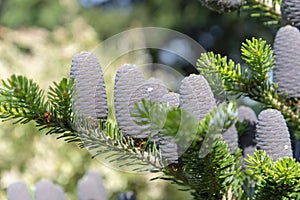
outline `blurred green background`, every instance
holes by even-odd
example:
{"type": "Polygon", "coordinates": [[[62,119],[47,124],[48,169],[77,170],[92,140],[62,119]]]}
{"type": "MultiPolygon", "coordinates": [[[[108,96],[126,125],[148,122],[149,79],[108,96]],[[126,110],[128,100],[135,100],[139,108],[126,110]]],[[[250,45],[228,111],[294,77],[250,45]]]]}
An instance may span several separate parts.
{"type": "MultiPolygon", "coordinates": [[[[6,79],[12,74],[20,74],[28,76],[40,84],[46,90],[53,81],[58,81],[63,77],[68,77],[72,56],[76,53],[82,51],[92,51],[100,42],[113,35],[130,28],[149,26],[155,26],[173,29],[181,32],[191,37],[197,41],[208,51],[213,50],[240,62],[239,48],[242,41],[253,36],[262,37],[272,44],[274,29],[261,25],[248,17],[247,13],[239,12],[220,14],[207,10],[198,0],[174,0],[170,1],[158,0],[12,0],[0,0],[0,79],[6,79]]],[[[117,194],[129,190],[135,191],[139,200],[184,199],[189,199],[189,193],[178,191],[174,185],[164,181],[148,181],[156,174],[146,174],[142,175],[122,173],[111,169],[96,160],[92,160],[90,155],[87,151],[76,146],[56,139],[55,135],[45,137],[44,132],[38,132],[33,123],[22,126],[14,125],[10,122],[0,122],[0,177],[1,197],[4,197],[5,189],[9,184],[22,178],[31,188],[39,180],[47,178],[62,186],[66,192],[69,199],[76,199],[76,184],[86,171],[95,170],[102,175],[110,199],[116,199],[117,194]]],[[[188,66],[181,65],[182,73],[187,74],[196,71],[188,66]]]]}

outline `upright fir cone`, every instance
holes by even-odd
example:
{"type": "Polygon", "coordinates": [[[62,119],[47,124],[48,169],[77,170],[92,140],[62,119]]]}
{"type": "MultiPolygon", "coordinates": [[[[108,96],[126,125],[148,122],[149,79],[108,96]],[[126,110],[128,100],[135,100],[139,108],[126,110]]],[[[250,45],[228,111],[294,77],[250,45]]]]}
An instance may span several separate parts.
{"type": "Polygon", "coordinates": [[[205,117],[216,105],[215,99],[210,87],[207,81],[204,77],[200,75],[195,75],[193,74],[183,79],[179,90],[180,96],[180,106],[181,108],[189,113],[193,114],[195,118],[199,121],[205,117]]]}
{"type": "Polygon", "coordinates": [[[118,195],[117,200],[136,200],[135,194],[131,191],[127,191],[129,192],[122,193],[118,195]]]}
{"type": "Polygon", "coordinates": [[[257,117],[255,113],[250,107],[244,106],[240,106],[238,109],[238,121],[241,123],[247,122],[247,132],[240,136],[239,140],[241,148],[244,150],[247,147],[251,146],[255,146],[255,132],[257,120],[257,117]]]}
{"type": "MultiPolygon", "coordinates": [[[[247,121],[249,130],[248,134],[240,136],[241,143],[241,147],[244,149],[249,146],[251,146],[255,147],[255,142],[254,144],[255,136],[255,126],[257,122],[257,118],[256,115],[253,110],[249,107],[244,106],[240,106],[238,109],[238,121],[241,122],[247,121]]],[[[231,155],[235,152],[239,145],[239,141],[237,129],[236,129],[235,125],[232,125],[226,132],[222,134],[222,136],[223,140],[227,143],[230,150],[231,155]]]]}
{"type": "MultiPolygon", "coordinates": [[[[159,135],[158,139],[157,139],[159,147],[161,151],[162,157],[166,159],[166,162],[163,164],[167,165],[173,163],[177,163],[179,155],[178,154],[178,146],[174,137],[160,134],[159,135]]],[[[162,102],[167,104],[168,106],[177,108],[179,105],[179,95],[178,93],[170,92],[169,93],[164,95],[162,98],[162,102]]]]}
{"type": "Polygon", "coordinates": [[[178,159],[178,146],[174,137],[168,136],[163,136],[159,138],[158,142],[162,157],[167,160],[166,161],[164,164],[164,165],[168,165],[172,163],[177,163],[178,159]]]}
{"type": "MultiPolygon", "coordinates": [[[[131,101],[132,96],[136,93],[137,89],[145,82],[144,76],[138,67],[134,65],[124,65],[118,69],[115,79],[114,94],[114,103],[116,115],[116,119],[118,123],[119,128],[125,131],[125,134],[132,135],[137,135],[137,132],[142,132],[141,128],[135,123],[133,118],[131,115],[133,105],[133,101],[131,101]]],[[[140,137],[145,137],[148,135],[143,135],[140,137]]]]}
{"type": "Polygon", "coordinates": [[[203,5],[214,11],[221,13],[227,12],[230,11],[234,11],[240,8],[242,4],[242,0],[199,0],[202,4],[203,5]]]}
{"type": "Polygon", "coordinates": [[[70,78],[74,78],[76,95],[74,98],[74,103],[73,105],[75,112],[86,117],[91,117],[95,119],[106,119],[108,114],[107,98],[105,85],[101,67],[96,57],[93,53],[89,52],[82,52],[73,56],[70,73],[70,78]]]}
{"type": "Polygon", "coordinates": [[[246,121],[250,123],[248,124],[255,125],[257,122],[257,117],[254,111],[250,107],[246,106],[239,106],[238,111],[238,121],[241,122],[246,121]]]}
{"type": "Polygon", "coordinates": [[[119,69],[116,76],[114,97],[115,103],[116,117],[118,124],[121,129],[125,131],[125,134],[130,135],[136,138],[145,138],[150,136],[154,134],[150,130],[146,130],[149,126],[140,126],[135,123],[138,119],[131,116],[131,113],[134,112],[134,107],[135,103],[139,103],[142,99],[149,100],[160,103],[163,99],[161,97],[168,93],[168,90],[164,84],[158,80],[155,79],[145,80],[142,73],[136,66],[132,65],[126,65],[119,69]]]}
{"type": "MultiPolygon", "coordinates": [[[[134,121],[139,120],[131,116],[131,114],[134,110],[134,104],[141,102],[142,99],[149,100],[159,103],[164,103],[168,100],[165,98],[169,93],[169,92],[165,85],[160,81],[156,79],[145,80],[141,72],[136,66],[132,65],[126,65],[119,69],[116,76],[114,96],[115,102],[116,117],[118,124],[121,129],[125,131],[125,134],[129,135],[135,138],[143,138],[152,137],[151,140],[157,142],[161,151],[162,157],[166,159],[166,164],[177,162],[178,156],[177,149],[177,145],[174,138],[169,136],[162,135],[157,132],[157,130],[153,131],[149,130],[146,130],[150,127],[145,125],[144,126],[138,125],[134,121]]],[[[155,113],[154,111],[153,115],[158,114],[165,114],[163,113],[155,113]]],[[[158,118],[161,116],[153,116],[158,118]]]]}
{"type": "Polygon", "coordinates": [[[274,82],[278,83],[278,89],[280,92],[284,92],[288,93],[289,97],[300,97],[300,83],[299,79],[300,75],[300,33],[298,29],[289,25],[280,28],[275,37],[274,47],[276,66],[274,70],[274,82]]]}
{"type": "Polygon", "coordinates": [[[243,151],[242,164],[242,168],[245,169],[247,168],[247,161],[245,161],[249,159],[249,156],[253,156],[254,153],[256,149],[256,146],[248,146],[244,148],[243,151]]]}
{"type": "Polygon", "coordinates": [[[143,97],[145,100],[149,100],[155,102],[161,103],[163,102],[163,98],[161,98],[169,92],[167,88],[164,84],[164,83],[157,79],[151,79],[147,80],[137,88],[135,92],[132,95],[130,101],[134,103],[136,102],[140,102],[143,97]]]}
{"type": "Polygon", "coordinates": [[[277,110],[273,109],[268,109],[261,112],[258,117],[258,123],[256,129],[256,136],[257,144],[256,146],[258,150],[265,150],[268,155],[272,156],[274,161],[278,160],[279,158],[288,157],[292,157],[292,152],[290,136],[285,120],[281,113],[277,110]]]}
{"type": "Polygon", "coordinates": [[[282,0],[281,9],[283,19],[287,21],[288,23],[289,24],[294,26],[300,29],[300,0],[282,0]]]}
{"type": "Polygon", "coordinates": [[[238,147],[238,134],[236,128],[234,123],[233,125],[228,128],[222,135],[223,142],[224,140],[227,144],[231,154],[234,154],[236,150],[238,147]]]}
{"type": "MultiPolygon", "coordinates": [[[[149,79],[139,86],[132,96],[130,100],[130,111],[133,112],[134,110],[134,104],[136,103],[140,103],[142,99],[148,100],[158,103],[162,103],[163,101],[162,97],[168,93],[169,92],[167,88],[164,84],[164,83],[157,79],[149,79]]],[[[164,112],[157,112],[157,110],[153,109],[150,108],[150,115],[151,119],[155,120],[155,126],[154,130],[151,130],[151,123],[147,126],[143,127],[144,129],[149,126],[150,130],[146,131],[145,132],[144,130],[142,135],[147,135],[147,137],[155,137],[158,133],[158,128],[162,128],[165,117],[166,117],[164,112]],[[158,119],[161,124],[161,127],[157,127],[158,123],[157,125],[158,119]]],[[[137,133],[135,137],[142,137],[138,134],[137,133]]]]}

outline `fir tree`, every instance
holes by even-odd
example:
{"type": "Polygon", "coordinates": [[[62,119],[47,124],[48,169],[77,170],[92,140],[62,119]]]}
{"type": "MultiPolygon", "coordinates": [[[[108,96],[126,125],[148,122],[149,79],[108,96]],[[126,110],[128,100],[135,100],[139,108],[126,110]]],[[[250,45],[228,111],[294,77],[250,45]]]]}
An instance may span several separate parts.
{"type": "Polygon", "coordinates": [[[297,45],[300,41],[299,32],[299,4],[295,1],[282,1],[247,0],[243,2],[237,1],[221,1],[207,0],[201,2],[211,9],[221,12],[239,9],[243,12],[249,12],[251,16],[260,19],[264,24],[279,27],[285,23],[290,24],[279,29],[275,39],[274,49],[261,38],[247,39],[241,46],[241,55],[248,68],[243,68],[232,60],[213,52],[203,53],[197,63],[199,74],[186,77],[182,82],[179,94],[170,93],[162,83],[156,84],[150,81],[146,81],[135,65],[125,65],[117,73],[114,89],[115,120],[108,117],[109,110],[102,72],[94,55],[87,52],[75,55],[72,64],[70,78],[64,78],[58,83],[54,83],[46,94],[34,81],[22,76],[13,75],[7,80],[3,80],[0,89],[0,118],[24,124],[34,120],[39,130],[47,130],[47,134],[54,134],[68,142],[73,142],[91,151],[94,157],[107,155],[107,160],[120,166],[131,167],[132,171],[163,172],[154,179],[163,179],[178,184],[182,189],[190,191],[195,199],[297,199],[300,191],[300,165],[292,156],[289,128],[298,138],[300,124],[298,88],[290,82],[297,79],[298,70],[294,68],[299,65],[299,53],[297,45]],[[257,144],[254,154],[245,159],[246,165],[242,167],[242,151],[238,147],[237,134],[248,131],[249,125],[237,121],[238,111],[235,101],[229,101],[217,104],[214,96],[240,97],[248,97],[261,103],[265,110],[259,114],[255,132],[257,144]],[[182,137],[176,137],[177,130],[182,130],[186,134],[182,137]],[[274,82],[269,80],[269,73],[274,69],[274,82]],[[189,145],[182,151],[186,139],[189,145]],[[135,92],[133,100],[129,95],[135,92]]]}

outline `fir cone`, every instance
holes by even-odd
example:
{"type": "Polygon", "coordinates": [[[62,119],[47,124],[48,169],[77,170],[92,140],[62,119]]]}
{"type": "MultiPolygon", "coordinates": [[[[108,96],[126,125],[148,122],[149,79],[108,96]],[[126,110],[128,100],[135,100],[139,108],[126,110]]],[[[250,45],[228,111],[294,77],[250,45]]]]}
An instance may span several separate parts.
{"type": "MultiPolygon", "coordinates": [[[[134,122],[140,120],[130,115],[134,112],[135,103],[140,103],[142,99],[154,101],[159,103],[163,101],[161,97],[167,94],[168,90],[164,84],[158,80],[152,79],[146,81],[142,73],[136,66],[132,65],[127,65],[120,68],[117,73],[116,77],[115,86],[115,93],[114,93],[116,116],[117,121],[120,128],[125,131],[125,134],[130,135],[136,138],[144,138],[149,137],[156,133],[147,130],[151,125],[143,125],[145,126],[138,125],[134,122]]],[[[155,117],[166,117],[164,116],[152,116],[155,117]]],[[[154,115],[158,113],[153,113],[154,115]]]]}
{"type": "MultiPolygon", "coordinates": [[[[164,164],[167,165],[173,163],[177,163],[178,157],[179,157],[178,152],[178,146],[175,139],[173,137],[161,134],[156,135],[158,136],[152,138],[152,141],[157,141],[163,157],[164,159],[165,157],[166,161],[164,164]]],[[[167,104],[170,108],[173,107],[177,108],[179,105],[179,93],[169,92],[162,97],[162,102],[167,104]]]]}
{"type": "Polygon", "coordinates": [[[118,195],[117,200],[136,200],[135,194],[131,191],[123,193],[122,193],[118,195]]]}
{"type": "Polygon", "coordinates": [[[223,142],[224,140],[227,144],[231,154],[234,154],[236,150],[238,147],[238,134],[235,126],[234,124],[226,130],[222,135],[223,142]]]}
{"type": "Polygon", "coordinates": [[[20,199],[25,200],[32,200],[30,192],[25,182],[23,181],[18,181],[11,184],[9,185],[6,190],[7,192],[7,199],[10,200],[16,200],[20,199]]]}
{"type": "Polygon", "coordinates": [[[255,112],[249,107],[245,106],[240,106],[238,109],[238,121],[241,123],[246,122],[247,124],[247,132],[241,135],[239,139],[240,145],[243,150],[247,147],[250,146],[255,146],[255,131],[256,127],[257,119],[255,112]]]}
{"type": "Polygon", "coordinates": [[[268,155],[272,156],[274,161],[278,160],[279,158],[288,157],[292,157],[292,153],[290,135],[284,118],[281,113],[277,110],[273,109],[268,109],[261,112],[258,117],[258,122],[256,130],[256,136],[257,144],[256,146],[258,150],[265,150],[268,155]]]}
{"type": "Polygon", "coordinates": [[[236,10],[240,8],[242,4],[242,0],[200,0],[200,1],[202,4],[203,5],[214,11],[221,13],[225,12],[232,11],[236,10]]]}
{"type": "Polygon", "coordinates": [[[146,100],[155,101],[153,102],[161,103],[163,102],[163,98],[162,97],[168,94],[169,91],[168,90],[164,83],[157,79],[151,79],[147,80],[142,84],[138,87],[131,97],[130,102],[131,102],[130,105],[136,103],[136,102],[140,102],[142,98],[146,100]]]}
{"type": "Polygon", "coordinates": [[[248,146],[244,148],[243,151],[242,166],[243,169],[246,169],[247,165],[246,160],[248,160],[249,156],[253,156],[254,152],[255,152],[256,148],[255,146],[248,146]]]}
{"type": "MultiPolygon", "coordinates": [[[[77,183],[77,190],[78,200],[100,200],[98,199],[104,200],[108,200],[107,193],[107,192],[104,185],[102,177],[97,172],[91,171],[89,171],[85,173],[85,174],[77,183]]],[[[55,200],[57,199],[52,199],[55,200]]]]}
{"type": "MultiPolygon", "coordinates": [[[[138,67],[134,65],[124,65],[117,71],[115,80],[114,95],[114,103],[116,114],[116,119],[118,123],[119,128],[123,130],[128,135],[136,135],[142,131],[142,127],[138,126],[135,122],[135,119],[131,115],[130,110],[133,106],[133,102],[131,100],[132,96],[136,93],[137,89],[145,82],[144,76],[138,67]]],[[[147,137],[147,135],[139,135],[142,137],[147,137]]]]}
{"type": "Polygon", "coordinates": [[[86,117],[91,117],[95,119],[103,119],[107,118],[108,113],[107,98],[105,85],[103,76],[101,68],[96,56],[90,52],[83,52],[77,54],[73,56],[70,74],[70,78],[74,78],[76,95],[74,98],[74,105],[73,105],[75,112],[86,117]]]}
{"type": "Polygon", "coordinates": [[[158,142],[161,153],[163,158],[167,160],[167,161],[163,164],[168,165],[172,163],[177,163],[178,157],[178,147],[176,143],[175,138],[174,138],[170,136],[164,136],[160,138],[159,138],[158,142]]]}
{"type": "Polygon", "coordinates": [[[246,106],[239,106],[238,111],[238,121],[241,122],[246,121],[250,123],[251,124],[256,124],[257,122],[257,117],[255,113],[250,107],[246,106]]]}
{"type": "Polygon", "coordinates": [[[300,33],[298,29],[289,25],[279,29],[277,33],[275,38],[274,47],[276,66],[274,70],[274,82],[278,83],[278,89],[280,92],[284,92],[288,93],[289,97],[300,97],[300,80],[299,82],[300,72],[299,68],[300,66],[300,33]]]}
{"type": "Polygon", "coordinates": [[[255,150],[256,150],[256,147],[254,146],[248,146],[244,149],[243,154],[244,159],[247,159],[249,154],[250,155],[252,156],[253,155],[255,150]]]}
{"type": "Polygon", "coordinates": [[[288,22],[288,24],[292,25],[300,29],[300,0],[282,0],[281,8],[282,18],[288,22]]]}
{"type": "Polygon", "coordinates": [[[66,200],[66,197],[62,188],[61,187],[61,186],[55,184],[51,181],[46,179],[47,180],[42,180],[36,183],[35,188],[34,198],[35,200],[48,199],[62,200],[66,200]]]}
{"type": "Polygon", "coordinates": [[[180,95],[178,93],[170,92],[169,93],[164,95],[162,98],[162,102],[163,102],[172,107],[176,107],[175,108],[179,107],[179,97],[180,95]]]}
{"type": "Polygon", "coordinates": [[[193,114],[195,118],[199,121],[205,117],[216,105],[215,101],[214,96],[208,83],[204,77],[200,75],[191,75],[183,79],[179,90],[180,96],[180,106],[181,108],[189,113],[193,114]]]}
{"type": "MultiPolygon", "coordinates": [[[[169,92],[164,83],[157,79],[150,79],[148,80],[147,80],[142,84],[138,87],[131,97],[130,102],[130,109],[131,113],[134,112],[134,104],[136,103],[140,103],[142,99],[159,103],[163,103],[163,99],[162,97],[166,95],[169,92]]],[[[155,120],[154,125],[155,125],[153,130],[145,131],[143,131],[143,134],[134,134],[136,138],[137,137],[142,137],[142,135],[147,135],[147,137],[155,137],[160,129],[164,125],[166,114],[165,112],[161,112],[157,110],[153,109],[150,108],[150,115],[151,119],[155,120]],[[159,127],[157,123],[158,122],[160,123],[159,127]]],[[[151,128],[151,124],[142,127],[143,129],[147,128],[151,128]]],[[[138,120],[139,119],[133,118],[134,120],[138,120]]]]}

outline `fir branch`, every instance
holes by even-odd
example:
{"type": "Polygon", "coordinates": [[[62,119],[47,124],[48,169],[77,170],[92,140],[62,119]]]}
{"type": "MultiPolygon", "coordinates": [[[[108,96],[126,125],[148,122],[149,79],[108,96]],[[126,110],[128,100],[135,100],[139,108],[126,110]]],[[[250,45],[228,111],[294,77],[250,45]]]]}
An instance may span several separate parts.
{"type": "Polygon", "coordinates": [[[195,199],[222,199],[223,196],[226,195],[234,179],[236,174],[238,174],[237,168],[233,167],[235,164],[235,159],[233,155],[230,155],[227,143],[220,141],[220,137],[217,142],[215,142],[210,153],[206,156],[202,158],[199,158],[198,147],[192,147],[187,150],[182,157],[183,164],[185,163],[182,171],[182,175],[185,179],[184,180],[191,188],[195,192],[191,192],[195,199]]]}
{"type": "Polygon", "coordinates": [[[131,170],[141,171],[158,170],[162,168],[163,159],[161,157],[161,153],[156,147],[155,142],[149,143],[124,136],[118,127],[109,121],[87,119],[80,116],[74,116],[72,109],[72,100],[74,93],[73,80],[63,79],[58,83],[54,83],[54,86],[49,89],[48,95],[48,100],[45,99],[45,92],[39,88],[38,84],[30,80],[23,76],[12,75],[7,81],[3,81],[0,90],[1,105],[0,108],[0,118],[7,120],[17,119],[16,123],[27,123],[34,120],[39,130],[47,129],[47,134],[58,134],[58,139],[62,138],[69,142],[75,142],[81,147],[90,149],[94,157],[101,155],[109,155],[107,159],[111,162],[121,163],[125,158],[131,162],[122,163],[122,167],[135,167],[131,170]]]}
{"type": "Polygon", "coordinates": [[[48,94],[48,101],[46,101],[45,92],[39,88],[38,84],[30,80],[23,76],[12,75],[7,81],[2,81],[2,86],[0,89],[1,102],[0,113],[0,118],[5,120],[18,119],[13,123],[19,123],[24,124],[35,120],[37,128],[38,126],[40,130],[48,128],[47,134],[56,133],[62,133],[66,131],[72,131],[71,124],[72,120],[71,107],[71,97],[73,93],[72,84],[73,86],[73,81],[69,81],[65,78],[59,83],[54,83],[55,87],[50,87],[50,91],[48,94]]]}
{"type": "MultiPolygon", "coordinates": [[[[141,103],[135,103],[135,110],[131,115],[137,118],[136,123],[140,125],[146,125],[144,131],[149,130],[153,132],[158,132],[164,135],[173,136],[174,138],[178,132],[180,126],[191,127],[196,127],[191,125],[195,123],[198,128],[198,123],[194,117],[186,112],[180,108],[176,107],[171,107],[165,104],[155,102],[142,99],[141,103]]],[[[191,130],[188,128],[184,128],[182,129],[191,130]]],[[[189,136],[193,137],[192,135],[189,136]]],[[[155,135],[152,136],[155,137],[155,135]]],[[[195,131],[190,131],[193,132],[195,131]]]]}
{"type": "Polygon", "coordinates": [[[264,23],[262,24],[269,25],[280,25],[281,13],[280,7],[281,5],[281,0],[245,0],[242,7],[242,10],[249,12],[251,17],[256,18],[257,18],[264,23]]]}
{"type": "Polygon", "coordinates": [[[241,167],[235,162],[241,158],[240,152],[234,155],[230,154],[227,144],[218,137],[216,142],[212,145],[212,151],[207,155],[205,157],[199,158],[199,147],[201,144],[197,146],[191,147],[185,152],[181,158],[182,165],[170,165],[163,169],[164,175],[154,179],[161,179],[171,181],[179,185],[184,190],[191,190],[194,199],[205,200],[209,199],[213,200],[217,199],[221,199],[226,196],[230,188],[236,187],[238,182],[242,181],[241,176],[241,167]]]}
{"type": "MultiPolygon", "coordinates": [[[[254,100],[261,102],[267,107],[279,110],[284,116],[287,121],[291,123],[291,126],[295,128],[296,132],[296,136],[299,136],[300,122],[300,112],[298,107],[294,100],[287,100],[287,94],[278,94],[277,89],[277,84],[268,81],[268,72],[274,68],[274,55],[270,45],[265,44],[267,43],[261,39],[254,39],[248,40],[242,44],[241,50],[242,52],[242,57],[249,67],[249,72],[246,68],[242,73],[240,66],[234,64],[232,60],[227,61],[227,58],[211,53],[202,54],[197,63],[199,72],[205,76],[207,75],[210,77],[214,76],[222,78],[223,89],[229,94],[241,96],[247,96],[254,100]]],[[[216,84],[213,78],[208,78],[212,85],[216,84]]]]}
{"type": "Polygon", "coordinates": [[[25,124],[33,120],[35,120],[39,126],[46,127],[46,121],[44,117],[44,113],[48,111],[48,104],[45,100],[44,90],[43,92],[37,84],[23,76],[12,75],[7,81],[2,81],[2,85],[0,89],[1,102],[0,103],[0,118],[7,120],[16,119],[15,123],[25,124]]]}
{"type": "Polygon", "coordinates": [[[228,60],[226,56],[223,57],[219,54],[215,55],[212,51],[201,55],[200,59],[197,61],[198,71],[206,78],[214,93],[223,94],[225,89],[225,91],[229,91],[233,93],[240,93],[246,91],[245,85],[250,85],[248,77],[248,70],[243,70],[239,64],[235,65],[234,61],[230,59],[228,60]]]}
{"type": "Polygon", "coordinates": [[[268,79],[268,72],[269,72],[274,68],[275,64],[273,53],[273,49],[272,51],[270,44],[269,46],[265,41],[260,38],[258,39],[252,38],[252,40],[247,39],[246,42],[242,43],[241,50],[242,58],[250,69],[251,69],[251,78],[254,79],[255,83],[262,84],[268,79]]]}
{"type": "Polygon", "coordinates": [[[262,89],[268,77],[268,73],[274,66],[274,59],[273,52],[270,46],[266,44],[266,42],[261,39],[252,38],[252,40],[247,40],[243,43],[241,48],[242,56],[246,63],[250,67],[243,70],[239,64],[235,64],[232,60],[228,60],[226,56],[222,57],[218,54],[216,55],[211,52],[202,54],[200,58],[197,62],[198,70],[203,76],[208,77],[207,79],[211,85],[216,85],[220,88],[220,81],[215,82],[215,80],[221,79],[222,83],[223,89],[233,95],[239,94],[241,95],[251,93],[253,93],[256,97],[255,90],[262,89]],[[216,77],[218,78],[211,78],[216,77]]]}
{"type": "MultiPolygon", "coordinates": [[[[238,187],[238,183],[242,182],[241,167],[240,161],[241,155],[240,151],[233,155],[230,154],[228,147],[224,142],[220,141],[220,134],[231,126],[237,116],[237,110],[234,103],[223,103],[208,113],[197,125],[198,129],[195,137],[194,132],[189,124],[185,124],[187,133],[186,136],[194,139],[192,144],[180,156],[178,163],[173,163],[163,169],[164,175],[156,178],[172,181],[180,186],[184,189],[190,188],[193,192],[194,199],[221,199],[223,195],[226,195],[229,188],[234,189],[234,193],[241,192],[242,189],[238,187]],[[202,146],[208,146],[208,150],[200,155],[202,146]]],[[[178,131],[179,126],[187,121],[182,122],[182,115],[185,111],[180,108],[168,108],[166,105],[143,100],[140,104],[136,104],[135,117],[141,118],[137,123],[144,125],[150,125],[152,127],[160,127],[159,132],[164,135],[175,136],[178,131]],[[151,116],[155,115],[150,111],[155,107],[160,109],[159,113],[166,112],[166,119],[162,127],[160,123],[155,123],[151,116]]],[[[180,138],[180,144],[184,138],[180,138]]]]}
{"type": "Polygon", "coordinates": [[[105,161],[113,164],[114,166],[127,169],[129,168],[134,171],[139,172],[149,172],[153,170],[160,170],[163,166],[163,160],[155,142],[139,143],[130,136],[124,136],[119,128],[115,125],[109,121],[102,121],[101,119],[99,124],[95,121],[91,119],[81,118],[80,117],[76,119],[76,128],[75,133],[76,137],[80,138],[79,146],[83,148],[87,148],[92,154],[94,158],[105,159],[105,161]]]}
{"type": "MultiPolygon", "coordinates": [[[[158,132],[163,135],[171,136],[173,137],[178,136],[178,130],[181,129],[185,130],[190,133],[185,133],[186,137],[194,138],[193,143],[195,145],[206,137],[212,137],[214,138],[213,142],[215,142],[216,136],[224,132],[236,121],[237,117],[237,111],[236,104],[233,102],[219,104],[216,108],[212,109],[200,122],[196,120],[193,116],[184,111],[182,108],[168,107],[167,105],[150,101],[147,101],[143,99],[141,103],[135,103],[135,112],[131,115],[140,119],[136,121],[137,124],[142,125],[149,125],[145,130],[150,130],[158,132]],[[198,129],[195,131],[190,129],[195,126],[198,129]],[[163,116],[165,118],[162,120],[163,116]],[[157,111],[154,113],[153,111],[157,111]]],[[[179,137],[181,143],[184,138],[179,137]]]]}
{"type": "Polygon", "coordinates": [[[64,78],[58,83],[54,82],[54,87],[50,86],[48,94],[48,99],[53,110],[54,110],[54,108],[58,115],[57,117],[58,117],[65,120],[70,119],[71,122],[73,118],[72,107],[69,106],[72,102],[72,98],[74,93],[74,86],[73,88],[74,83],[74,79],[69,80],[65,78],[64,78]]]}
{"type": "Polygon", "coordinates": [[[295,159],[286,157],[273,162],[272,158],[263,151],[255,151],[254,155],[249,157],[247,161],[248,165],[248,174],[254,177],[257,182],[256,185],[257,189],[256,189],[254,198],[255,200],[272,199],[295,199],[300,191],[300,174],[299,176],[300,165],[295,159]]]}
{"type": "Polygon", "coordinates": [[[222,133],[228,129],[232,124],[234,124],[237,118],[237,110],[235,102],[225,102],[221,104],[220,104],[206,115],[204,119],[200,121],[200,123],[198,127],[198,133],[204,135],[202,136],[207,136],[207,133],[213,129],[215,133],[222,133]]]}
{"type": "Polygon", "coordinates": [[[72,103],[72,98],[74,94],[74,79],[69,80],[65,78],[64,78],[58,83],[54,82],[54,87],[50,87],[47,97],[48,97],[49,105],[49,117],[46,121],[47,125],[48,126],[46,127],[51,129],[47,131],[47,134],[58,133],[62,133],[67,134],[64,132],[67,132],[72,135],[73,125],[73,116],[72,107],[70,106],[72,103]]]}
{"type": "Polygon", "coordinates": [[[230,186],[228,192],[228,193],[232,193],[233,198],[232,198],[228,198],[228,199],[232,199],[234,198],[237,199],[246,199],[250,196],[249,191],[249,190],[251,186],[246,187],[247,182],[249,182],[249,178],[243,169],[243,162],[242,155],[243,153],[241,149],[238,149],[233,156],[234,156],[235,161],[233,162],[235,163],[232,167],[232,172],[234,172],[234,175],[228,177],[230,182],[230,186]]]}

